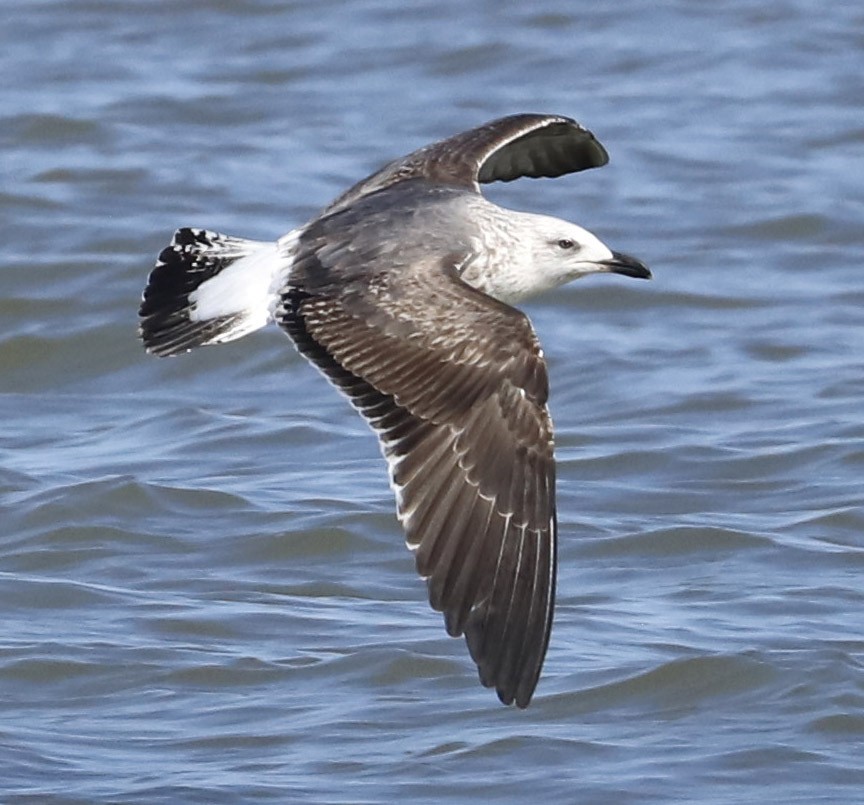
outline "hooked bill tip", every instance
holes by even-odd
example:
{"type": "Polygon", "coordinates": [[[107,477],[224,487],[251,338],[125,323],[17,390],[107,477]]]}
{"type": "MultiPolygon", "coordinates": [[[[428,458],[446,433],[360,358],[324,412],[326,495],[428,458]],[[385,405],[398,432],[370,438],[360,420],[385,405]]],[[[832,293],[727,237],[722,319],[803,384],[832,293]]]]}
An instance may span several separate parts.
{"type": "Polygon", "coordinates": [[[607,260],[603,263],[608,269],[611,272],[635,278],[648,279],[652,279],[652,274],[650,270],[646,265],[636,258],[620,252],[613,252],[611,259],[607,260]]]}

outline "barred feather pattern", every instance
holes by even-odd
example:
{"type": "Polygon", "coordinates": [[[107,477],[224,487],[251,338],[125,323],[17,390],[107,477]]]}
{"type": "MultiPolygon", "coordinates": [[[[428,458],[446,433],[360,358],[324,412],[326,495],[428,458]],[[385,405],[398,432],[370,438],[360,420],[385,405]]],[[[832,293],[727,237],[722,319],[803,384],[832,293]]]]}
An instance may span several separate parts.
{"type": "MultiPolygon", "coordinates": [[[[525,315],[466,286],[451,272],[444,283],[429,278],[426,292],[453,298],[435,300],[424,309],[439,311],[438,321],[425,321],[406,336],[406,322],[424,318],[404,316],[397,299],[417,299],[416,293],[401,295],[381,286],[375,293],[388,296],[389,322],[352,312],[350,299],[290,287],[276,316],[298,347],[351,401],[378,434],[396,495],[398,514],[421,576],[426,577],[431,607],[443,613],[448,634],[464,635],[484,686],[495,687],[502,702],[527,707],[536,686],[549,640],[554,602],[556,556],[555,477],[551,422],[546,405],[548,383],[539,343],[525,315]],[[465,309],[472,311],[472,332],[464,332],[465,309]],[[460,314],[449,320],[446,313],[455,303],[460,314]]],[[[421,282],[425,272],[416,272],[412,280],[421,282]]]]}

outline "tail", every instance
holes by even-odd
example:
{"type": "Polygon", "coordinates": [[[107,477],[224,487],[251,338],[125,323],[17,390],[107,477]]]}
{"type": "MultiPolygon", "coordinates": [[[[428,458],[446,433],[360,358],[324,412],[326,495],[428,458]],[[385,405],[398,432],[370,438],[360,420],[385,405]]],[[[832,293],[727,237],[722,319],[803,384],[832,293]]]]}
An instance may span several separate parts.
{"type": "Polygon", "coordinates": [[[290,269],[298,233],[292,232],[273,244],[236,238],[201,229],[184,228],[177,230],[170,244],[160,254],[146,286],[139,311],[140,321],[139,331],[147,351],[160,356],[175,355],[203,345],[221,343],[237,339],[262,327],[272,320],[271,308],[278,302],[278,289],[290,269]]]}

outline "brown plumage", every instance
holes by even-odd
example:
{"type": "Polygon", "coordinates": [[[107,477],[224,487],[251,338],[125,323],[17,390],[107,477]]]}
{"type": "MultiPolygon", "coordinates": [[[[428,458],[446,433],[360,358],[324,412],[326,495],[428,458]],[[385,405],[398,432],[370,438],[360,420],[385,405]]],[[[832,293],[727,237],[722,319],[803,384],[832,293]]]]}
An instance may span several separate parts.
{"type": "Polygon", "coordinates": [[[527,707],[537,685],[552,626],[556,568],[555,471],[547,373],[542,351],[530,321],[510,304],[588,273],[613,272],[646,279],[651,273],[639,261],[612,251],[587,230],[557,219],[505,210],[481,198],[480,183],[528,177],[552,177],[605,164],[609,157],[592,134],[567,117],[516,114],[457,135],[396,160],[344,192],[316,218],[273,244],[252,243],[202,230],[179,230],[151,275],[141,308],[141,333],[148,350],[163,356],[240,337],[273,319],[288,333],[299,350],[343,392],[378,434],[397,499],[397,512],[434,608],[442,612],[449,635],[464,635],[484,685],[494,687],[503,703],[527,707]]]}

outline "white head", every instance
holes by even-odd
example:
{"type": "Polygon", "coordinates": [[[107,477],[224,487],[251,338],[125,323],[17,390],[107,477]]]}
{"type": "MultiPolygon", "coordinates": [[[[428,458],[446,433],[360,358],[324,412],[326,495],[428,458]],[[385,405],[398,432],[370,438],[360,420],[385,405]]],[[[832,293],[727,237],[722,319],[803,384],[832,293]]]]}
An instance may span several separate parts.
{"type": "Polygon", "coordinates": [[[475,283],[466,271],[465,279],[501,301],[514,303],[592,273],[615,273],[638,278],[650,278],[651,274],[648,268],[635,258],[613,251],[589,231],[575,224],[549,216],[508,212],[508,225],[503,244],[495,237],[496,242],[485,244],[498,268],[475,283]],[[502,249],[508,253],[508,259],[500,260],[502,249]]]}

